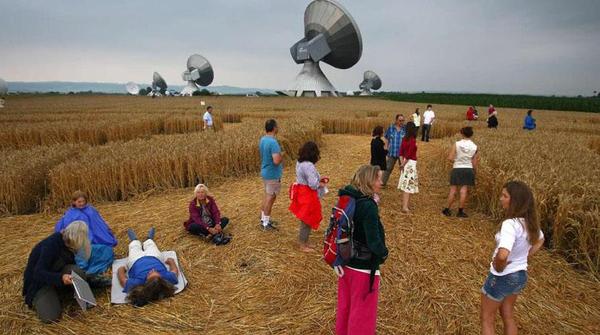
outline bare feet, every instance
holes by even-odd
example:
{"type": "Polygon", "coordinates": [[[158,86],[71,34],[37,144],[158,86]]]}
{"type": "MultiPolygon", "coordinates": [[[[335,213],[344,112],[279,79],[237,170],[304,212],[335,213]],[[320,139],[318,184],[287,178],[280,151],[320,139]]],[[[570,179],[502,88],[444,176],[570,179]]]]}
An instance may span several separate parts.
{"type": "Polygon", "coordinates": [[[410,210],[408,209],[402,209],[401,212],[405,214],[410,214],[410,210]]]}
{"type": "Polygon", "coordinates": [[[300,251],[308,253],[315,252],[315,250],[312,246],[308,245],[299,245],[300,251]]]}

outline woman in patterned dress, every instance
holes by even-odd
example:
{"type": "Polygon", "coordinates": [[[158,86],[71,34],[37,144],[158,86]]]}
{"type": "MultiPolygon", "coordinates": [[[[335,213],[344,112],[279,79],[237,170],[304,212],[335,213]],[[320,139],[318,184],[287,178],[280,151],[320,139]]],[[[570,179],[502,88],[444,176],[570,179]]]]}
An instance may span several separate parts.
{"type": "Polygon", "coordinates": [[[401,167],[401,175],[399,180],[398,189],[403,190],[402,212],[409,213],[408,203],[409,203],[410,194],[418,193],[417,155],[417,147],[416,143],[417,129],[413,122],[408,122],[406,126],[406,134],[402,141],[400,149],[401,167]]]}

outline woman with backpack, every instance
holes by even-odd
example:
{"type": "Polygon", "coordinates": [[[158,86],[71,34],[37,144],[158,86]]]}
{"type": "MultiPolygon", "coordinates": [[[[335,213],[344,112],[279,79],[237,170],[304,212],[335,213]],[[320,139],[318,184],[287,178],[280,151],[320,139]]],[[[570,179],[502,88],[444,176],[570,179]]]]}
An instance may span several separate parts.
{"type": "Polygon", "coordinates": [[[291,201],[289,209],[300,221],[299,228],[299,238],[298,236],[300,250],[304,252],[314,252],[314,248],[310,246],[308,242],[311,230],[318,230],[322,217],[322,213],[320,199],[324,194],[324,190],[327,182],[327,178],[321,178],[315,166],[320,158],[320,152],[316,142],[308,141],[300,148],[296,165],[296,182],[290,188],[290,197],[291,201]]]}
{"type": "Polygon", "coordinates": [[[363,165],[357,171],[353,177],[350,184],[339,191],[339,197],[348,196],[355,199],[355,209],[353,217],[354,231],[351,237],[353,246],[356,253],[342,269],[338,281],[338,293],[336,323],[336,331],[337,335],[356,334],[375,334],[376,328],[378,297],[380,279],[379,266],[384,262],[388,255],[388,250],[385,244],[385,236],[384,229],[379,217],[378,205],[374,198],[381,191],[382,181],[382,172],[378,166],[363,165]]]}
{"type": "Polygon", "coordinates": [[[496,247],[493,254],[489,272],[481,290],[481,317],[482,335],[495,334],[495,320],[496,314],[499,309],[504,326],[504,334],[517,334],[517,326],[514,316],[514,306],[518,296],[526,286],[528,276],[527,272],[528,264],[528,258],[535,254],[542,246],[544,241],[544,235],[541,230],[534,197],[532,191],[524,182],[512,181],[504,184],[500,198],[500,203],[505,212],[505,219],[495,237],[496,247]]]}

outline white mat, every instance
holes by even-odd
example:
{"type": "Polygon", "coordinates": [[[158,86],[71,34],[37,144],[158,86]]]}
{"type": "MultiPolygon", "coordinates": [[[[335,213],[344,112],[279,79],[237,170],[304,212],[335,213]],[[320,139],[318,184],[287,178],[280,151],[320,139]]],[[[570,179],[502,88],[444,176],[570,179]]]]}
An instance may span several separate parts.
{"type": "MultiPolygon", "coordinates": [[[[127,258],[123,258],[114,261],[112,265],[112,276],[111,299],[111,303],[116,304],[123,304],[127,303],[126,298],[127,294],[123,292],[123,288],[120,283],[118,279],[118,269],[122,266],[126,266],[127,262],[127,258]]],[[[180,293],[187,285],[187,281],[183,273],[180,265],[177,258],[175,251],[164,251],[162,253],[165,260],[169,258],[173,258],[174,259],[178,269],[179,270],[178,283],[175,287],[175,294],[180,293]]]]}

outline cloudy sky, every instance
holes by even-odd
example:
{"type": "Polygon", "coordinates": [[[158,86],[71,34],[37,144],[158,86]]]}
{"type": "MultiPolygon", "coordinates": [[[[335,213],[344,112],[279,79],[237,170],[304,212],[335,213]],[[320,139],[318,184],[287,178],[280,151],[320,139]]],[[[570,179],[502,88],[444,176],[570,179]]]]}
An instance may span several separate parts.
{"type": "MultiPolygon", "coordinates": [[[[303,12],[310,0],[263,0],[177,1],[19,0],[0,0],[0,77],[10,81],[45,81],[150,82],[153,70],[161,73],[168,83],[183,84],[181,76],[188,54],[199,53],[208,58],[215,68],[215,85],[286,89],[302,67],[292,61],[288,48],[303,36],[303,12]]],[[[600,0],[382,0],[378,1],[342,0],[360,27],[363,40],[362,59],[350,70],[339,70],[323,63],[322,69],[338,90],[356,89],[365,70],[370,69],[381,75],[384,90],[419,91],[446,91],[586,95],[600,89],[600,0]]]]}

